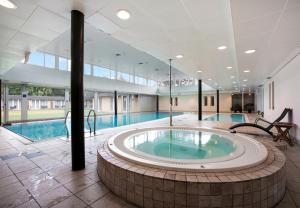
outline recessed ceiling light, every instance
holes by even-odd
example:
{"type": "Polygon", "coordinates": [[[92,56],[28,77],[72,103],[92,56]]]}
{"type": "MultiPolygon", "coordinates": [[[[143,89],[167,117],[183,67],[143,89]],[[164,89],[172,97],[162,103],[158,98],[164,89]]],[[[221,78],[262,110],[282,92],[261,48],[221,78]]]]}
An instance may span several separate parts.
{"type": "Polygon", "coordinates": [[[213,79],[209,78],[207,79],[210,81],[213,79]]]}
{"type": "Polygon", "coordinates": [[[249,70],[244,70],[245,73],[249,73],[251,71],[249,70]]]}
{"type": "Polygon", "coordinates": [[[125,20],[126,20],[130,18],[130,13],[128,11],[124,10],[119,10],[117,13],[117,15],[120,19],[125,20]]]}
{"type": "Polygon", "coordinates": [[[256,50],[252,49],[250,50],[245,51],[246,54],[251,54],[255,52],[256,52],[256,50]]]}
{"type": "Polygon", "coordinates": [[[200,70],[196,71],[199,73],[202,73],[202,71],[200,70]]]}
{"type": "Polygon", "coordinates": [[[232,75],[230,78],[232,79],[236,77],[232,75]]]}
{"type": "Polygon", "coordinates": [[[181,54],[179,54],[175,56],[177,57],[175,58],[179,59],[183,58],[183,55],[181,54]]]}
{"type": "Polygon", "coordinates": [[[237,82],[235,81],[231,82],[234,84],[237,82]]]}
{"type": "Polygon", "coordinates": [[[225,68],[229,69],[232,69],[234,67],[229,66],[225,68]]]}
{"type": "Polygon", "coordinates": [[[244,84],[241,86],[245,87],[248,85],[244,84]]]}
{"type": "Polygon", "coordinates": [[[12,9],[16,9],[17,7],[15,4],[8,0],[0,0],[0,5],[7,8],[12,9]]]}
{"type": "Polygon", "coordinates": [[[220,46],[219,45],[218,50],[224,50],[228,47],[224,46],[220,46]]]}
{"type": "Polygon", "coordinates": [[[242,81],[246,82],[249,80],[245,79],[242,81]]]}

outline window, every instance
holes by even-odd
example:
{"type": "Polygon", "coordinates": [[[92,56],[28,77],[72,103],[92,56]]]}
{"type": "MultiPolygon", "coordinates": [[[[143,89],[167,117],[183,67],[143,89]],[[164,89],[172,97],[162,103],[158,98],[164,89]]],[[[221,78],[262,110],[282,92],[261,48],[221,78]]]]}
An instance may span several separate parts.
{"type": "Polygon", "coordinates": [[[157,82],[153,80],[148,80],[148,86],[151,87],[156,87],[157,86],[157,82]]]}
{"type": "Polygon", "coordinates": [[[71,60],[68,60],[67,65],[67,70],[70,71],[71,71],[71,60]]]}
{"type": "Polygon", "coordinates": [[[64,71],[68,70],[68,63],[66,58],[59,57],[59,70],[64,70],[64,71]]]}
{"type": "Polygon", "coordinates": [[[211,106],[214,106],[214,96],[211,96],[211,106]]]}
{"type": "Polygon", "coordinates": [[[207,106],[208,104],[208,97],[206,96],[204,96],[204,106],[207,106]]]}
{"type": "Polygon", "coordinates": [[[118,72],[118,80],[129,82],[130,80],[130,75],[126,73],[124,73],[118,72]]]}
{"type": "Polygon", "coordinates": [[[32,54],[31,52],[28,62],[28,64],[36,65],[40,66],[44,66],[44,54],[40,52],[33,52],[32,54]]]}
{"type": "Polygon", "coordinates": [[[94,71],[94,76],[99,77],[110,78],[110,70],[108,69],[96,66],[93,67],[94,71]]]}
{"type": "Polygon", "coordinates": [[[45,67],[50,68],[55,68],[55,56],[50,54],[45,54],[45,67]]]}
{"type": "Polygon", "coordinates": [[[110,70],[110,79],[116,79],[116,71],[112,70],[110,70]]]}
{"type": "Polygon", "coordinates": [[[89,64],[84,64],[84,74],[87,75],[91,75],[91,65],[89,64]]]}
{"type": "Polygon", "coordinates": [[[147,85],[147,83],[146,79],[145,79],[141,77],[136,76],[135,79],[135,84],[143,85],[147,85]]]}

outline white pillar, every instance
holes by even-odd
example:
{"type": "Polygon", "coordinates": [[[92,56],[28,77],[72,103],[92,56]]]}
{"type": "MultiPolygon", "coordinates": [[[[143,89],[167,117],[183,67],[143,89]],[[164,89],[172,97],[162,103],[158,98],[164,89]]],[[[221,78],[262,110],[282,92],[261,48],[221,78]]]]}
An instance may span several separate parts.
{"type": "Polygon", "coordinates": [[[27,120],[28,118],[28,92],[23,85],[21,95],[21,120],[27,120]]]}
{"type": "Polygon", "coordinates": [[[70,94],[69,89],[65,89],[65,99],[64,97],[65,106],[64,111],[65,109],[65,116],[70,109],[70,94]]]}
{"type": "Polygon", "coordinates": [[[98,112],[99,110],[99,99],[98,92],[94,92],[94,106],[93,106],[95,111],[98,112]]]}

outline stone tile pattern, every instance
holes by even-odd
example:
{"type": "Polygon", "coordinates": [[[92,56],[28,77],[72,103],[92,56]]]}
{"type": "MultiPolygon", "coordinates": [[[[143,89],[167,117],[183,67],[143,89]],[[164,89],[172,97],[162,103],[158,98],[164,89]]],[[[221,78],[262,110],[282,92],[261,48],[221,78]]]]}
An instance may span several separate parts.
{"type": "Polygon", "coordinates": [[[275,146],[263,142],[269,152],[268,158],[263,163],[251,168],[228,172],[182,172],[171,170],[145,167],[122,159],[112,154],[107,147],[107,142],[103,142],[98,149],[98,163],[97,170],[101,180],[113,193],[125,200],[140,207],[151,208],[167,208],[172,207],[191,208],[196,207],[200,208],[217,207],[232,207],[236,208],[241,207],[274,207],[283,197],[285,193],[286,181],[285,156],[275,146]]]}

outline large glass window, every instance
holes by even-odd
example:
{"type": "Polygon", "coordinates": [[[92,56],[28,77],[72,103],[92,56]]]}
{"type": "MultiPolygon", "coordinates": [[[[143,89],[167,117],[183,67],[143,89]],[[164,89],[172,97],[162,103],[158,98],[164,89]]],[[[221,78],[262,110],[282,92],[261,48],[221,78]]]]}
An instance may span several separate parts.
{"type": "Polygon", "coordinates": [[[45,67],[50,68],[55,68],[55,56],[50,54],[45,54],[45,67]]]}
{"type": "Polygon", "coordinates": [[[130,75],[126,73],[118,72],[118,80],[129,82],[130,80],[130,75]]]}
{"type": "Polygon", "coordinates": [[[135,83],[141,85],[147,85],[147,80],[141,77],[136,76],[135,79],[135,83]]]}
{"type": "Polygon", "coordinates": [[[116,74],[117,72],[113,70],[109,70],[111,71],[110,76],[111,79],[116,79],[116,74]]]}
{"type": "Polygon", "coordinates": [[[71,60],[68,59],[68,63],[67,70],[70,71],[71,71],[71,60]]]}
{"type": "Polygon", "coordinates": [[[87,75],[91,75],[91,65],[89,64],[84,64],[84,74],[87,75]]]}
{"type": "Polygon", "coordinates": [[[106,68],[104,68],[97,66],[95,66],[93,67],[94,71],[94,76],[99,77],[111,78],[110,77],[110,70],[106,68]]]}
{"type": "Polygon", "coordinates": [[[34,52],[32,53],[31,53],[29,57],[28,64],[36,65],[40,66],[44,66],[44,54],[40,52],[34,52]]]}
{"type": "Polygon", "coordinates": [[[66,58],[60,57],[59,58],[59,68],[60,70],[64,70],[64,71],[68,70],[68,63],[66,58]]]}

